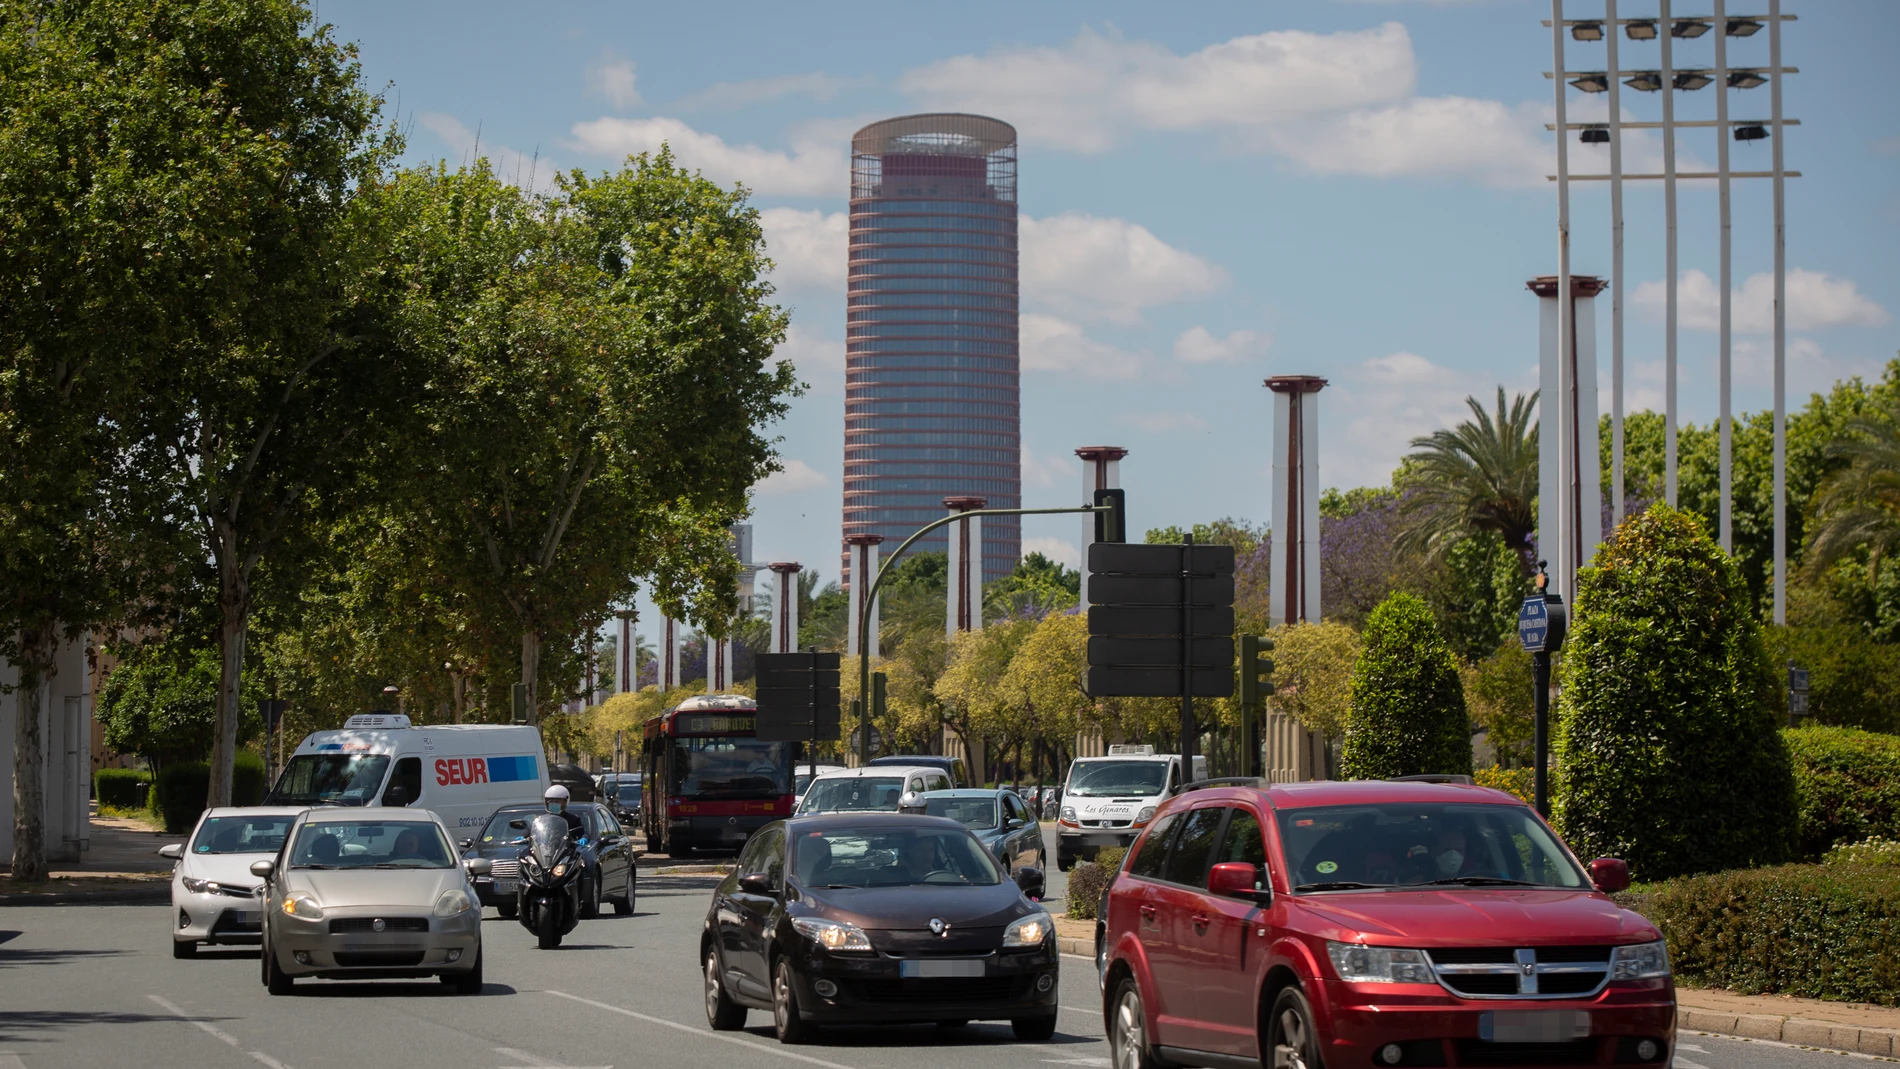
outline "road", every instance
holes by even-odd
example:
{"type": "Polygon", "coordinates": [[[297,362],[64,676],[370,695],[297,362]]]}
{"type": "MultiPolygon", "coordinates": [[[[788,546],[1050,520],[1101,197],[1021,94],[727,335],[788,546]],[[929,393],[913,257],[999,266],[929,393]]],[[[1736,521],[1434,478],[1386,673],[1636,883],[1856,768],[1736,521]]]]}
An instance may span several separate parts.
{"type": "MultiPolygon", "coordinates": [[[[712,1033],[705,1024],[694,952],[711,880],[646,875],[635,916],[584,922],[561,950],[542,952],[518,924],[490,917],[485,926],[486,997],[456,997],[434,982],[300,982],[294,997],[272,998],[262,989],[254,951],[202,952],[196,960],[176,961],[168,954],[165,907],[0,908],[0,1069],[129,1065],[159,1069],[329,1069],[515,1067],[682,1067],[686,1069],[913,1069],[963,1067],[1108,1066],[1093,977],[1084,959],[1064,959],[1059,1033],[1050,1043],[1018,1044],[1005,1024],[977,1024],[958,1030],[918,1027],[828,1031],[820,1045],[784,1049],[770,1036],[768,1015],[755,1012],[745,1033],[712,1033]]],[[[1678,1069],[1840,1069],[1842,1057],[1774,1045],[1686,1035],[1678,1069]]]]}

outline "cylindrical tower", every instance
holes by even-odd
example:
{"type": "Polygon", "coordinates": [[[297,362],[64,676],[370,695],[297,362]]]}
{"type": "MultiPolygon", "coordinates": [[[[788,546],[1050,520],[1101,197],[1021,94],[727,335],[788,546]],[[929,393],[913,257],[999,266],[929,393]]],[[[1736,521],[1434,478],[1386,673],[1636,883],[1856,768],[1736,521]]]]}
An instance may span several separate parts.
{"type": "MultiPolygon", "coordinates": [[[[1016,132],[1004,122],[971,114],[924,114],[884,120],[859,130],[853,140],[848,303],[843,527],[845,536],[880,535],[895,545],[941,514],[945,497],[976,494],[997,508],[1021,507],[1016,132]]],[[[1012,572],[1020,555],[1020,525],[1014,517],[1000,517],[985,525],[983,574],[991,580],[1012,572]]],[[[917,550],[945,552],[946,535],[940,530],[920,542],[917,550]]]]}

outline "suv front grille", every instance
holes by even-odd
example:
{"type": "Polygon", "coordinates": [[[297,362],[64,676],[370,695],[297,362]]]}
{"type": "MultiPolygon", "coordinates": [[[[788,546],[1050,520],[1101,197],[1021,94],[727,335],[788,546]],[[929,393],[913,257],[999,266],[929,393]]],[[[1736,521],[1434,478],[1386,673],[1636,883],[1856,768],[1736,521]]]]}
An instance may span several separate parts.
{"type": "Polygon", "coordinates": [[[1101,819],[1097,820],[1083,819],[1078,821],[1080,826],[1086,828],[1115,829],[1124,829],[1130,826],[1131,821],[1126,819],[1101,819]]]}
{"type": "Polygon", "coordinates": [[[429,932],[429,919],[422,917],[395,917],[383,918],[361,917],[346,917],[330,920],[328,930],[332,933],[356,933],[377,931],[375,925],[379,919],[384,924],[383,931],[390,932],[429,932]]]}
{"type": "Polygon", "coordinates": [[[1440,948],[1426,950],[1441,984],[1454,993],[1468,998],[1554,998],[1592,995],[1606,984],[1612,947],[1606,946],[1553,946],[1532,948],[1486,947],[1440,948]]]}
{"type": "Polygon", "coordinates": [[[1028,977],[972,977],[886,980],[845,980],[844,985],[854,999],[871,1002],[923,1003],[963,1003],[1012,1001],[1026,996],[1028,977]]]}

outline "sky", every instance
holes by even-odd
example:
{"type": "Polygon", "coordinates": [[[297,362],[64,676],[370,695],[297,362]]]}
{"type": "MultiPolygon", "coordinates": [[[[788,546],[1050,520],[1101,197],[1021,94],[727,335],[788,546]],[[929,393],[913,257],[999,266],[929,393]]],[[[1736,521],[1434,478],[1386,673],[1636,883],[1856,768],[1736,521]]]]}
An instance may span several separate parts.
{"type": "MultiPolygon", "coordinates": [[[[792,328],[783,349],[808,389],[774,427],[784,468],[754,488],[754,558],[799,561],[834,582],[839,567],[848,166],[850,134],[873,120],[926,111],[976,111],[1015,124],[1020,144],[1023,478],[1026,507],[1081,503],[1080,445],[1120,444],[1131,531],[1231,517],[1267,520],[1272,406],[1261,380],[1277,373],[1322,375],[1319,472],[1324,486],[1384,485],[1412,439],[1465,417],[1465,398],[1536,387],[1538,309],[1524,282],[1558,269],[1552,118],[1550,5],[1532,0],[1313,0],[1231,3],[682,4],[612,3],[541,5],[321,0],[317,14],[360,48],[365,75],[406,130],[409,164],[489,158],[505,178],[544,186],[556,170],[603,171],[666,142],[684,165],[753,191],[792,328]]],[[[1900,4],[1887,0],[1783,0],[1786,80],[1786,195],[1789,408],[1846,375],[1877,376],[1900,342],[1900,91],[1889,50],[1900,34],[1900,4]]],[[[1714,182],[1683,182],[1679,194],[1680,402],[1683,419],[1706,424],[1717,409],[1718,208],[1714,182]]],[[[1772,201],[1767,180],[1736,180],[1732,200],[1735,412],[1772,405],[1772,201]]],[[[1660,182],[1630,182],[1625,189],[1626,410],[1662,409],[1664,252],[1660,182]]],[[[1572,193],[1572,271],[1608,277],[1612,257],[1607,182],[1581,182],[1572,193]]],[[[1081,524],[1071,516],[1024,519],[1024,547],[1075,565],[1081,524]]],[[[1596,301],[1600,411],[1611,411],[1610,300],[1596,301]]],[[[1714,131],[1679,132],[1679,167],[1714,170],[1714,131]]],[[[1655,131],[1629,132],[1626,170],[1660,171],[1655,131]]],[[[1768,33],[1729,41],[1730,66],[1767,65],[1768,33]]],[[[1730,90],[1731,118],[1769,117],[1769,89],[1730,90]]],[[[1713,119],[1716,89],[1677,94],[1677,120],[1713,119]]],[[[1714,35],[1676,43],[1676,66],[1712,66],[1714,35]]],[[[1566,42],[1569,70],[1604,69],[1604,45],[1566,42]]],[[[1607,172],[1607,150],[1571,143],[1572,172],[1607,172]]],[[[1605,96],[1570,93],[1572,122],[1607,116],[1605,96]]],[[[1658,119],[1657,95],[1623,92],[1625,119],[1658,119]]],[[[1767,170],[1769,147],[1733,144],[1732,168],[1767,170]]],[[[1622,43],[1624,68],[1655,67],[1655,43],[1622,43]]],[[[1565,17],[1601,15],[1601,0],[1570,0],[1565,17]]],[[[1707,14],[1713,1],[1677,0],[1675,15],[1707,14]]],[[[1765,12],[1767,0],[1731,0],[1731,15],[1765,12]]],[[[1654,0],[1623,0],[1623,17],[1654,13],[1654,0]]],[[[652,638],[656,614],[642,605],[640,631],[652,638]]]]}

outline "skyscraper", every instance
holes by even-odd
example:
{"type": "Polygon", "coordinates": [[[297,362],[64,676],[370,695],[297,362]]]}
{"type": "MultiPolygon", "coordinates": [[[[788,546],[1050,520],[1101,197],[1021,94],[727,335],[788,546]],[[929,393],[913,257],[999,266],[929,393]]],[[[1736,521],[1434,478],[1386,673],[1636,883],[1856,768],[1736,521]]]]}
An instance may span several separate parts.
{"type": "MultiPolygon", "coordinates": [[[[862,128],[853,139],[846,358],[844,535],[883,535],[890,550],[925,523],[945,516],[945,497],[981,496],[995,509],[1021,505],[1016,136],[1013,127],[998,120],[967,114],[924,114],[885,120],[862,128]]],[[[1020,526],[1015,517],[998,517],[983,525],[983,575],[990,580],[1012,572],[1020,555],[1020,526]]],[[[944,552],[947,538],[939,529],[912,550],[944,552]]]]}

